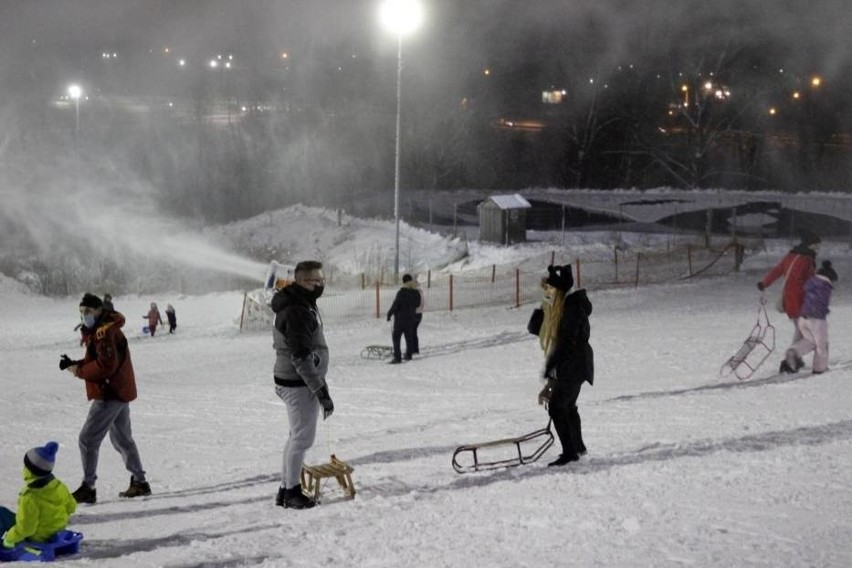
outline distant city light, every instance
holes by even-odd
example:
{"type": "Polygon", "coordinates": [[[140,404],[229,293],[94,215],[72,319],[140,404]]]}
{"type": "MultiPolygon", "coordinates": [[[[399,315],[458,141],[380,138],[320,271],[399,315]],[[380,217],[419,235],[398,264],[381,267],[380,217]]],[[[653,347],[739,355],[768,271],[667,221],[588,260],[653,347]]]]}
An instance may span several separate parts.
{"type": "Polygon", "coordinates": [[[485,68],[484,70],[483,68],[483,75],[488,76],[491,74],[491,70],[489,68],[485,68]]]}
{"type": "Polygon", "coordinates": [[[186,65],[186,60],[184,59],[179,59],[177,63],[178,63],[178,66],[183,67],[186,65]]]}
{"type": "Polygon", "coordinates": [[[165,54],[169,54],[170,52],[170,48],[165,46],[163,50],[165,54]]]}
{"type": "Polygon", "coordinates": [[[797,91],[796,91],[792,93],[792,98],[798,100],[800,97],[800,93],[797,91]]]}
{"type": "Polygon", "coordinates": [[[289,58],[289,54],[286,52],[282,52],[280,56],[282,60],[283,59],[287,59],[289,58]]]}
{"type": "Polygon", "coordinates": [[[821,78],[818,76],[816,76],[811,79],[811,85],[816,88],[816,87],[820,87],[822,82],[821,78]]]}
{"type": "Polygon", "coordinates": [[[214,59],[209,62],[209,66],[214,69],[218,68],[219,63],[218,62],[216,59],[214,59]]]}
{"type": "Polygon", "coordinates": [[[775,115],[777,114],[777,109],[774,107],[770,107],[769,110],[769,114],[774,116],[775,115]]]}
{"type": "Polygon", "coordinates": [[[72,99],[77,100],[81,97],[82,93],[82,89],[78,84],[73,84],[68,87],[68,94],[72,99]]]}

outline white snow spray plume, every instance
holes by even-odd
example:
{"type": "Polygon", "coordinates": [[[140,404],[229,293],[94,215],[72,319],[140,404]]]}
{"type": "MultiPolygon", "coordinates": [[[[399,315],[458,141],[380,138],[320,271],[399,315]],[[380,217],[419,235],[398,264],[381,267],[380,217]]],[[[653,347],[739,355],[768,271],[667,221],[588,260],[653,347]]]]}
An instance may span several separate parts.
{"type": "Polygon", "coordinates": [[[39,258],[55,258],[64,254],[71,256],[83,254],[93,255],[116,263],[124,269],[135,272],[128,264],[135,262],[160,262],[180,268],[208,270],[260,282],[268,265],[233,253],[214,243],[215,239],[158,209],[156,203],[159,190],[106,163],[99,163],[96,168],[84,167],[72,160],[50,164],[29,164],[7,169],[0,176],[0,224],[7,250],[18,245],[34,253],[39,258]]]}

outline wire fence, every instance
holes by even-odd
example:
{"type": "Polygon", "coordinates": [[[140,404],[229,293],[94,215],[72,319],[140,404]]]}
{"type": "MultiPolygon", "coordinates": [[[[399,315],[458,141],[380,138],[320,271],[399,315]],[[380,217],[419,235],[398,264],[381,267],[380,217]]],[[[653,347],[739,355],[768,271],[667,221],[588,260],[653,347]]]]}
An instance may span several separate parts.
{"type": "MultiPolygon", "coordinates": [[[[574,288],[586,288],[590,291],[641,286],[688,280],[693,278],[724,275],[739,270],[746,248],[734,239],[715,247],[701,244],[686,243],[661,250],[624,250],[614,247],[607,253],[584,258],[572,256],[566,249],[555,250],[527,259],[515,266],[494,265],[486,268],[456,272],[431,272],[415,275],[424,294],[425,312],[450,311],[467,308],[493,306],[516,307],[541,300],[541,278],[547,274],[546,267],[552,264],[573,266],[574,288]]],[[[390,308],[399,286],[377,282],[370,283],[362,276],[330,280],[320,303],[324,320],[330,323],[355,319],[382,318],[390,308]]],[[[273,317],[268,305],[271,293],[246,292],[240,330],[268,329],[273,317]]]]}

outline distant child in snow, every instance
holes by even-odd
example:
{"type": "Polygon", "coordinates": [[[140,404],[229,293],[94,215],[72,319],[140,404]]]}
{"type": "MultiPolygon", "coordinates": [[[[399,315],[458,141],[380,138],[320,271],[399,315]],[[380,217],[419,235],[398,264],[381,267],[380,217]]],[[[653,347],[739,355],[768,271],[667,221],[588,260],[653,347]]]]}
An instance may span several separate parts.
{"type": "Polygon", "coordinates": [[[103,308],[104,310],[113,311],[115,310],[113,303],[111,294],[104,294],[103,303],[103,308]]]}
{"type": "Polygon", "coordinates": [[[46,542],[58,532],[66,528],[69,517],[75,512],[77,504],[65,484],[54,476],[52,472],[58,447],[56,442],[51,441],[44,446],[31,449],[24,454],[22,475],[26,486],[19,492],[17,514],[4,507],[0,507],[0,530],[3,548],[13,548],[22,541],[46,542]]]}
{"type": "Polygon", "coordinates": [[[174,307],[170,304],[167,304],[166,313],[169,325],[169,333],[173,334],[177,326],[176,319],[176,315],[174,307]]]}
{"type": "Polygon", "coordinates": [[[150,306],[150,310],[146,315],[142,316],[144,320],[146,317],[148,321],[148,326],[151,337],[155,336],[155,332],[158,324],[162,324],[163,322],[161,315],[159,311],[156,303],[152,302],[150,306]]]}
{"type": "Polygon", "coordinates": [[[814,355],[812,368],[815,375],[827,371],[829,351],[827,316],[829,312],[829,305],[834,283],[838,277],[830,261],[826,260],[822,264],[816,275],[810,278],[804,285],[805,298],[797,324],[801,337],[787,350],[785,360],[781,365],[781,372],[795,373],[799,371],[803,364],[802,357],[814,350],[814,355]]]}

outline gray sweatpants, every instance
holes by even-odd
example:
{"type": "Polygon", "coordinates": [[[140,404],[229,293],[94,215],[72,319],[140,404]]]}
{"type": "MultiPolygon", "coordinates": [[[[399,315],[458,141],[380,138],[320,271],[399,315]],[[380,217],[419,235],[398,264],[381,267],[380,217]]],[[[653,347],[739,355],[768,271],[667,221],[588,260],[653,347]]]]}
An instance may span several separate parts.
{"type": "Polygon", "coordinates": [[[116,400],[107,401],[92,401],[86,421],[80,432],[78,440],[83,468],[83,483],[90,487],[94,488],[97,477],[97,469],[100,445],[108,432],[113,446],[121,455],[125,466],[137,481],[145,482],[145,474],[137,448],[132,436],[129,403],[116,400]]]}
{"type": "Polygon", "coordinates": [[[300,475],[305,456],[314,443],[316,434],[320,406],[316,398],[307,387],[285,387],[276,385],[275,390],[277,396],[283,400],[287,408],[289,427],[289,436],[284,446],[281,476],[281,485],[286,488],[291,488],[300,484],[300,475]]]}

